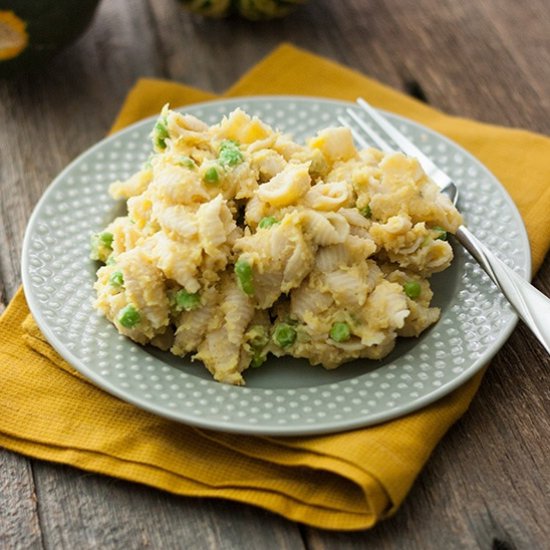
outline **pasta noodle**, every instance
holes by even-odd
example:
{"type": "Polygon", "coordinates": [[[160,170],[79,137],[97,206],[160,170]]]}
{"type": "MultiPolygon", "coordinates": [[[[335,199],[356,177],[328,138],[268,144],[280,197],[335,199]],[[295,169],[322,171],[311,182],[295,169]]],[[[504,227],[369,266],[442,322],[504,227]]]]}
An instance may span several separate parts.
{"type": "Polygon", "coordinates": [[[398,154],[385,154],[375,149],[356,150],[348,128],[326,128],[301,145],[239,109],[211,127],[193,116],[164,108],[152,132],[153,153],[144,166],[127,180],[112,183],[109,189],[113,198],[127,200],[128,215],[117,218],[92,238],[91,258],[104,263],[97,272],[95,305],[121,333],[141,344],[149,344],[202,361],[218,382],[244,385],[243,370],[260,366],[268,355],[301,357],[330,369],[357,358],[380,359],[393,349],[397,336],[416,337],[439,318],[439,310],[431,305],[432,294],[428,278],[449,266],[453,256],[446,236],[461,224],[461,216],[414,159],[398,154]]]}

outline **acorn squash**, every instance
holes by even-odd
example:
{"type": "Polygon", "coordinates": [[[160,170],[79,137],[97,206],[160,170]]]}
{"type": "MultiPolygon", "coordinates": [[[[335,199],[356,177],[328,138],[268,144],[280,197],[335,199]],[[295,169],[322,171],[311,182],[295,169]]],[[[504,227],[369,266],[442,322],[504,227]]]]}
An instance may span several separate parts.
{"type": "Polygon", "coordinates": [[[73,41],[84,32],[91,20],[99,0],[57,0],[53,2],[49,0],[35,0],[31,1],[23,0],[10,1],[0,0],[0,77],[9,76],[39,64],[73,41]]]}
{"type": "Polygon", "coordinates": [[[183,5],[193,12],[209,17],[214,17],[218,18],[227,16],[233,13],[236,13],[250,20],[263,20],[276,18],[285,16],[305,0],[179,0],[183,5]]]}

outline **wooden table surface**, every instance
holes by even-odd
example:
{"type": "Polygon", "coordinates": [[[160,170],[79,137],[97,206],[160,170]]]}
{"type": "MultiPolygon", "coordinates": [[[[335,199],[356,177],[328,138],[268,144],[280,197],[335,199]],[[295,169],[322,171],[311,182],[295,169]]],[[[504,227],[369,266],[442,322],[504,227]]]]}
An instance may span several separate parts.
{"type": "MultiPolygon", "coordinates": [[[[20,286],[20,252],[25,225],[33,208],[51,179],[72,159],[104,136],[131,85],[142,75],[169,78],[219,93],[282,41],[288,41],[348,65],[450,113],[507,126],[517,126],[550,135],[550,12],[547,0],[346,0],[311,0],[286,20],[254,24],[241,20],[209,21],[182,11],[173,0],[104,0],[87,34],[39,72],[0,82],[0,311],[20,286]]],[[[308,549],[356,548],[437,549],[443,548],[524,549],[550,548],[550,407],[549,390],[550,360],[527,329],[520,324],[495,359],[469,412],[453,427],[435,451],[398,514],[372,530],[354,533],[335,533],[305,527],[252,507],[218,500],[181,498],[146,487],[34,460],[0,449],[0,548],[131,549],[135,548],[308,549]]],[[[550,263],[548,259],[534,282],[550,295],[550,263]]]]}

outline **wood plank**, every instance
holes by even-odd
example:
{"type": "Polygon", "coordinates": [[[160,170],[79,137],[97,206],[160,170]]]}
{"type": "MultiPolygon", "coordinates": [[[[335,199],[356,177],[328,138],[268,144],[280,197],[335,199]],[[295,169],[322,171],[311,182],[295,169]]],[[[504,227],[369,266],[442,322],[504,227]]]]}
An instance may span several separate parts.
{"type": "MultiPolygon", "coordinates": [[[[548,463],[549,406],[548,393],[541,390],[545,385],[550,359],[525,326],[520,326],[495,359],[469,412],[450,432],[439,446],[397,515],[368,533],[336,534],[306,529],[309,548],[381,548],[537,548],[550,539],[549,514],[547,505],[550,470],[548,463]]],[[[550,132],[550,117],[541,117],[541,85],[523,56],[534,48],[534,43],[526,38],[525,29],[533,13],[541,13],[536,24],[548,33],[550,26],[547,11],[542,9],[542,3],[530,2],[530,8],[520,14],[523,7],[493,3],[480,9],[476,2],[438,3],[436,10],[432,1],[399,2],[395,1],[378,5],[387,20],[394,20],[377,39],[402,32],[393,45],[402,66],[402,89],[414,82],[432,104],[447,111],[484,120],[550,132]],[[492,16],[501,16],[495,29],[492,16]]],[[[537,280],[549,295],[550,262],[547,258],[537,280]]],[[[548,85],[550,77],[541,80],[548,85]]]]}
{"type": "MultiPolygon", "coordinates": [[[[541,117],[541,111],[547,110],[548,98],[544,85],[550,51],[544,32],[550,24],[546,1],[531,0],[529,9],[524,9],[524,5],[486,0],[482,7],[477,0],[451,3],[428,0],[407,0],[373,1],[353,0],[348,10],[332,8],[325,2],[320,9],[329,14],[331,43],[339,44],[338,53],[327,51],[322,52],[377,78],[383,82],[406,91],[411,85],[417,86],[420,81],[429,101],[446,112],[506,125],[519,125],[548,133],[548,117],[541,117]],[[527,38],[524,29],[533,25],[536,18],[535,36],[527,38]],[[500,23],[495,27],[494,18],[500,23]]],[[[320,7],[318,2],[311,2],[310,10],[320,7]]],[[[299,37],[298,44],[307,39],[299,37]]],[[[320,37],[321,48],[325,44],[320,37]]]]}
{"type": "Polygon", "coordinates": [[[21,456],[4,450],[0,448],[0,549],[27,549],[31,550],[43,548],[36,498],[31,468],[28,460],[21,456]]]}
{"type": "MultiPolygon", "coordinates": [[[[219,93],[223,92],[251,67],[284,41],[291,41],[296,45],[362,70],[395,86],[401,86],[401,80],[391,57],[392,52],[382,47],[370,48],[364,44],[364,26],[370,19],[371,11],[364,2],[352,2],[350,7],[338,5],[331,0],[318,0],[307,2],[289,16],[279,20],[260,22],[252,22],[236,17],[226,20],[207,19],[184,10],[169,0],[150,0],[150,6],[155,18],[155,27],[160,36],[158,46],[165,60],[165,72],[171,79],[219,93]]],[[[381,34],[388,31],[384,18],[376,20],[381,34]]]]}
{"type": "MultiPolygon", "coordinates": [[[[533,104],[529,104],[521,97],[522,85],[518,86],[519,95],[517,99],[522,108],[530,110],[531,114],[528,124],[530,128],[539,129],[543,132],[548,133],[549,118],[541,115],[550,112],[550,96],[548,92],[548,82],[550,82],[550,45],[548,39],[550,24],[550,12],[546,0],[540,0],[523,3],[510,3],[504,10],[500,0],[485,0],[479,3],[479,7],[491,21],[495,32],[499,37],[511,60],[521,71],[528,78],[529,86],[536,90],[539,101],[533,104]]],[[[509,82],[515,89],[514,83],[509,82]]]]}
{"type": "MultiPolygon", "coordinates": [[[[130,6],[124,1],[102,3],[94,26],[80,41],[53,61],[47,71],[24,76],[0,86],[0,119],[6,122],[1,135],[13,137],[6,148],[2,147],[0,196],[1,202],[0,243],[3,254],[0,274],[5,284],[6,300],[12,296],[20,282],[19,268],[20,250],[24,228],[33,206],[53,177],[72,159],[104,135],[130,86],[143,74],[163,75],[156,35],[148,33],[151,22],[147,6],[130,6]],[[13,189],[23,188],[24,192],[14,194],[13,189]]],[[[194,548],[243,548],[251,540],[257,547],[276,548],[303,548],[300,533],[295,525],[255,508],[204,500],[181,499],[143,487],[40,462],[32,462],[22,457],[5,453],[12,461],[0,473],[6,512],[0,518],[0,532],[6,532],[7,547],[32,547],[25,529],[33,525],[22,513],[36,504],[32,494],[24,491],[22,482],[14,483],[16,470],[21,480],[28,473],[27,483],[33,492],[31,464],[36,479],[42,534],[38,528],[37,515],[34,523],[39,541],[43,535],[45,546],[55,548],[95,547],[110,548],[177,547],[194,548]],[[13,505],[21,498],[19,508],[13,505]]]]}
{"type": "Polygon", "coordinates": [[[69,467],[42,462],[34,465],[37,481],[37,493],[42,513],[41,517],[45,547],[58,549],[91,548],[100,547],[104,550],[155,548],[184,548],[188,550],[210,548],[222,550],[252,548],[261,548],[277,550],[299,550],[304,548],[297,525],[251,506],[235,505],[211,499],[194,499],[179,497],[143,486],[102,476],[85,473],[69,467]]]}

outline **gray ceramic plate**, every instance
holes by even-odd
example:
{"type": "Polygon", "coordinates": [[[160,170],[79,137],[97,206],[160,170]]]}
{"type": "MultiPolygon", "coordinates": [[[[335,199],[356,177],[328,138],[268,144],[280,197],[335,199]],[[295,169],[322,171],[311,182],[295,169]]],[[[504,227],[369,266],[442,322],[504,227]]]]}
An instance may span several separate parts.
{"type": "MultiPolygon", "coordinates": [[[[147,158],[151,149],[149,137],[153,118],[140,122],[98,143],[70,164],[52,183],[35,209],[25,234],[22,265],[23,284],[31,311],[46,338],[68,362],[103,389],[142,408],[175,420],[205,428],[250,434],[297,435],[342,431],[388,420],[428,405],[465,382],[497,352],[513,329],[517,317],[487,277],[459,246],[451,268],[432,278],[436,303],[442,310],[441,320],[418,339],[402,339],[390,356],[379,362],[361,360],[330,371],[291,358],[273,359],[259,368],[246,371],[247,387],[233,387],[214,382],[202,365],[152,349],[141,347],[117,333],[114,327],[92,309],[96,264],[89,260],[89,237],[121,212],[121,205],[110,199],[106,190],[111,180],[128,178],[147,158]]],[[[460,207],[469,226],[498,256],[524,276],[529,276],[530,256],[526,233],[518,211],[495,177],[472,156],[446,138],[404,118],[388,114],[389,118],[455,179],[461,190],[460,207]]],[[[300,140],[326,126],[337,124],[337,117],[351,104],[321,99],[277,96],[223,100],[189,106],[185,110],[212,124],[238,106],[300,140]]]]}

